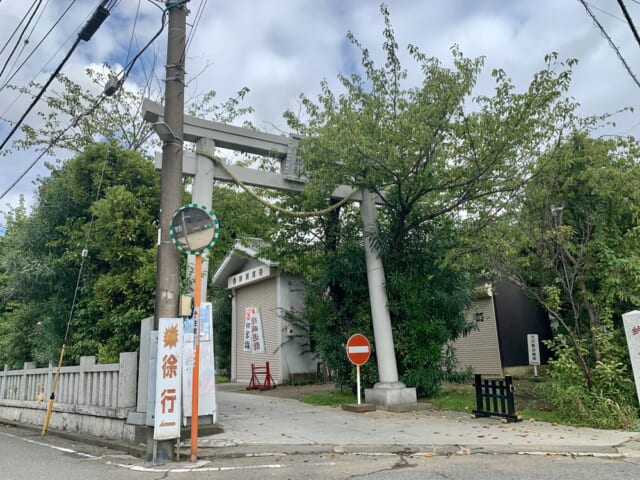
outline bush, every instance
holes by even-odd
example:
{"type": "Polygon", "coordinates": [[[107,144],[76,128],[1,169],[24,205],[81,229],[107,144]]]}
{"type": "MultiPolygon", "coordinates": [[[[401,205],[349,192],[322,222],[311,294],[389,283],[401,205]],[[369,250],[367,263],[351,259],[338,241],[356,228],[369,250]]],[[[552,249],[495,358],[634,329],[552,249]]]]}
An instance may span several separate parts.
{"type": "MultiPolygon", "coordinates": [[[[628,355],[624,349],[616,348],[614,329],[606,328],[596,334],[596,343],[599,347],[600,359],[591,364],[592,385],[590,389],[586,378],[579,366],[575,348],[564,335],[558,335],[554,342],[547,343],[555,355],[555,359],[549,361],[551,382],[541,390],[559,415],[568,423],[610,429],[634,429],[638,419],[638,405],[635,393],[635,388],[624,355],[628,355]]],[[[578,346],[584,358],[590,358],[588,349],[582,343],[578,346]]]]}

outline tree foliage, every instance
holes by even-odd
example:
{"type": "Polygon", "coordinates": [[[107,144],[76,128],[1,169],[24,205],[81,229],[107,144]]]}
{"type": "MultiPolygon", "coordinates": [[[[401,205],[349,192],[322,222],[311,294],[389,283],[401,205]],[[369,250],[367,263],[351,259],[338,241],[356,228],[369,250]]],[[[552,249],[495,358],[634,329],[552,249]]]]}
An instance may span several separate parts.
{"type": "MultiPolygon", "coordinates": [[[[565,398],[569,391],[576,396],[571,403],[579,402],[585,408],[573,410],[575,414],[588,411],[595,412],[593,404],[617,405],[619,415],[613,421],[628,425],[629,406],[635,406],[628,354],[621,326],[621,314],[636,307],[640,299],[640,265],[638,228],[640,169],[637,162],[639,145],[632,139],[595,139],[577,132],[562,145],[556,162],[539,170],[527,189],[525,199],[520,209],[492,233],[492,262],[498,271],[523,287],[548,310],[557,332],[554,347],[558,359],[551,361],[555,387],[554,398],[565,398]]],[[[612,411],[598,417],[611,420],[612,411]]]]}
{"type": "Polygon", "coordinates": [[[2,240],[3,246],[0,268],[8,280],[1,292],[3,300],[16,306],[2,317],[3,327],[17,340],[14,344],[5,343],[0,350],[3,360],[12,364],[28,360],[44,363],[55,359],[66,336],[71,359],[86,354],[97,354],[101,360],[112,360],[121,351],[137,350],[138,344],[139,321],[151,311],[155,269],[155,229],[153,222],[159,199],[159,178],[151,163],[139,154],[113,145],[96,144],[59,167],[52,167],[51,176],[41,180],[36,204],[29,215],[19,208],[12,212],[7,234],[2,240]]]}
{"type": "MultiPolygon", "coordinates": [[[[559,62],[555,54],[547,55],[545,67],[535,74],[527,90],[518,93],[504,70],[493,71],[496,84],[493,96],[472,94],[484,62],[483,58],[469,59],[454,45],[450,68],[411,45],[407,49],[423,75],[420,84],[407,86],[409,75],[400,62],[400,54],[386,5],[380,8],[385,23],[383,35],[384,66],[377,66],[370,51],[350,33],[348,38],[361,54],[361,71],[339,76],[342,92],[334,93],[325,80],[316,100],[301,96],[304,115],[285,114],[290,126],[302,135],[301,148],[304,159],[304,173],[310,178],[306,202],[325,198],[339,184],[371,189],[381,200],[378,248],[385,265],[387,288],[400,376],[422,394],[433,394],[443,378],[443,345],[468,331],[463,310],[471,303],[475,277],[457,257],[473,242],[478,230],[491,222],[522,193],[535,168],[554,160],[566,129],[573,123],[576,104],[565,95],[570,83],[573,61],[559,62]]],[[[282,222],[288,251],[305,252],[310,271],[309,319],[327,342],[319,348],[335,372],[343,370],[344,358],[341,345],[356,327],[370,331],[360,223],[349,206],[331,218],[340,226],[330,226],[328,220],[307,221],[303,235],[293,232],[304,221],[282,222]],[[332,303],[323,307],[318,294],[329,290],[332,303]]]]}

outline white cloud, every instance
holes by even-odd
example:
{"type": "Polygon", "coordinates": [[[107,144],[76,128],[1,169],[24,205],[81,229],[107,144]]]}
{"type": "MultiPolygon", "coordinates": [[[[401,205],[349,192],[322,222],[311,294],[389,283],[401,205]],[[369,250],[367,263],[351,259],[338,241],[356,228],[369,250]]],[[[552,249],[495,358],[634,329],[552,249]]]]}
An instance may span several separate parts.
{"type": "MultiPolygon", "coordinates": [[[[300,92],[312,97],[318,92],[321,80],[326,78],[333,87],[339,88],[336,76],[360,67],[359,53],[344,38],[350,29],[378,61],[384,61],[381,49],[383,22],[378,1],[356,0],[240,0],[236,1],[208,0],[190,45],[187,61],[187,74],[201,74],[190,85],[186,98],[215,89],[221,102],[245,86],[251,90],[246,103],[256,108],[252,119],[257,126],[267,130],[286,129],[281,113],[288,109],[297,109],[300,92]]],[[[426,1],[388,0],[391,18],[404,60],[413,80],[419,80],[417,68],[403,48],[410,43],[450,65],[450,47],[456,43],[468,57],[486,56],[486,68],[477,88],[488,94],[492,85],[489,75],[492,68],[501,67],[514,79],[519,89],[525,89],[534,72],[542,68],[544,54],[557,50],[561,59],[576,57],[580,60],[570,92],[582,105],[581,113],[586,115],[615,111],[624,106],[638,106],[639,91],[613,50],[589,17],[580,2],[572,0],[434,0],[426,1]]],[[[160,26],[160,10],[149,1],[121,0],[112,14],[90,42],[82,42],[64,72],[85,86],[90,83],[84,75],[85,68],[105,62],[122,64],[147,42],[160,26]],[[141,13],[137,20],[133,48],[129,48],[137,8],[141,13]]],[[[24,85],[50,60],[49,68],[37,78],[43,81],[69,47],[75,33],[95,7],[96,0],[79,0],[38,52],[15,79],[15,84],[24,85]]],[[[591,0],[589,4],[634,71],[640,76],[640,50],[615,1],[591,0]]],[[[5,2],[0,3],[0,48],[4,44],[31,2],[5,2]]],[[[28,151],[9,158],[0,158],[0,191],[4,190],[34,158],[28,151]]],[[[50,2],[33,34],[32,46],[49,27],[71,0],[50,2]]],[[[47,174],[40,164],[0,204],[0,211],[8,203],[15,206],[18,194],[32,195],[32,181],[37,175],[47,174]]],[[[625,113],[618,117],[618,126],[607,133],[640,134],[640,120],[637,113],[625,113]]],[[[165,31],[152,48],[158,55],[155,76],[161,79],[164,75],[165,31]]],[[[26,100],[22,97],[7,114],[7,118],[15,120],[25,108],[26,100]]],[[[190,0],[188,23],[194,23],[202,0],[190,0]]],[[[627,7],[640,27],[640,5],[628,0],[627,7]]],[[[9,105],[15,98],[15,94],[1,91],[0,105],[9,105]]],[[[145,81],[141,72],[137,69],[130,81],[139,84],[145,81]]],[[[7,126],[0,124],[0,135],[6,135],[7,126]]],[[[7,52],[0,54],[0,65],[4,64],[7,52]]],[[[27,122],[33,122],[36,117],[33,112],[27,122]]],[[[147,57],[144,64],[149,68],[151,59],[147,57]]]]}

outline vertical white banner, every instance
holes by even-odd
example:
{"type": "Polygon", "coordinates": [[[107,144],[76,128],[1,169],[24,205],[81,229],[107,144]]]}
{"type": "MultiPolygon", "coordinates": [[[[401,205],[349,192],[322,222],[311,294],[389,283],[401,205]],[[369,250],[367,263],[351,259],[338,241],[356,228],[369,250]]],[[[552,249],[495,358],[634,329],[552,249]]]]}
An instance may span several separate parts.
{"type": "Polygon", "coordinates": [[[623,314],[623,323],[629,351],[639,403],[640,401],[640,311],[634,310],[634,311],[623,314]]]}
{"type": "Polygon", "coordinates": [[[244,347],[244,351],[249,351],[252,353],[265,353],[264,337],[263,332],[263,326],[259,309],[255,307],[250,307],[245,309],[244,347]]]}
{"type": "Polygon", "coordinates": [[[180,437],[181,393],[182,351],[183,339],[183,318],[159,318],[156,372],[154,435],[154,440],[166,440],[180,437]]]}
{"type": "MultiPolygon", "coordinates": [[[[199,378],[198,412],[199,416],[208,415],[215,416],[217,408],[215,382],[212,304],[207,302],[201,304],[200,308],[194,313],[195,318],[199,318],[200,324],[199,378]]],[[[193,319],[187,318],[185,322],[185,340],[183,350],[184,359],[183,380],[183,411],[185,417],[192,417],[192,396],[194,353],[194,326],[193,319]]]]}

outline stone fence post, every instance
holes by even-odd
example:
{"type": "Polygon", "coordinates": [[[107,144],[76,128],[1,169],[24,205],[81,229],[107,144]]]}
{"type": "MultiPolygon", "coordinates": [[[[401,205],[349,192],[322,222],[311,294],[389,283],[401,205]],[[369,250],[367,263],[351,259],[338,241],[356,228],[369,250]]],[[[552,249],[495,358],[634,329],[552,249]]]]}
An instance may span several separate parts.
{"type": "Polygon", "coordinates": [[[4,375],[0,376],[0,400],[5,399],[6,397],[6,390],[8,381],[7,378],[8,366],[6,363],[4,366],[4,375]]]}
{"type": "Polygon", "coordinates": [[[90,405],[91,392],[87,391],[90,387],[89,383],[87,380],[88,373],[83,367],[92,366],[96,364],[96,356],[82,356],[80,359],[80,375],[78,391],[78,403],[81,405],[90,405]]]}
{"type": "Polygon", "coordinates": [[[120,353],[119,362],[118,388],[117,407],[122,408],[135,407],[137,398],[137,352],[126,352],[124,353],[120,353]]]}
{"type": "Polygon", "coordinates": [[[18,393],[18,400],[27,400],[27,370],[36,368],[35,362],[25,362],[23,368],[23,373],[21,377],[21,380],[18,393]]]}

